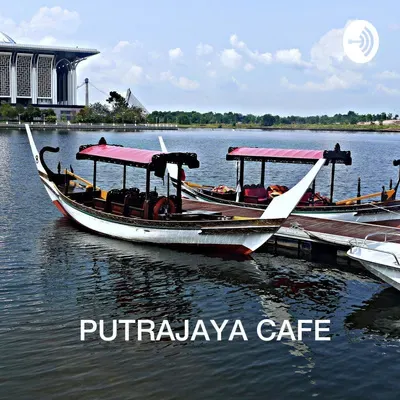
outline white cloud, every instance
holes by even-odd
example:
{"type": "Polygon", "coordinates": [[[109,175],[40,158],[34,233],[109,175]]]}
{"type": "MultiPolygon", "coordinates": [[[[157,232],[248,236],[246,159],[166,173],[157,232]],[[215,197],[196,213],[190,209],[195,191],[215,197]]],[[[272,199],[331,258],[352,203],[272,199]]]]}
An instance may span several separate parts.
{"type": "Polygon", "coordinates": [[[211,54],[213,51],[213,47],[210,45],[201,43],[197,45],[196,50],[196,54],[199,56],[203,56],[211,54]]]}
{"type": "Polygon", "coordinates": [[[345,54],[343,49],[342,40],[344,28],[340,29],[333,29],[329,31],[323,36],[320,39],[311,49],[311,62],[314,67],[321,71],[333,71],[336,64],[341,63],[344,59],[345,54]]]}
{"type": "Polygon", "coordinates": [[[246,63],[244,67],[244,69],[246,72],[250,72],[251,71],[255,68],[253,64],[249,63],[246,63]]]}
{"type": "Polygon", "coordinates": [[[272,54],[268,52],[261,53],[257,50],[253,51],[249,49],[245,42],[239,40],[238,35],[234,34],[230,36],[230,42],[233,47],[241,50],[249,57],[255,61],[261,63],[266,64],[270,64],[272,61],[272,54]]]}
{"type": "Polygon", "coordinates": [[[232,82],[241,90],[245,90],[247,89],[247,85],[245,84],[240,83],[233,75],[232,78],[232,82]]]}
{"type": "Polygon", "coordinates": [[[170,72],[172,71],[168,71],[164,72],[161,72],[160,75],[160,80],[163,81],[171,80],[173,77],[172,73],[170,72]]]}
{"type": "Polygon", "coordinates": [[[50,46],[54,45],[57,41],[53,36],[44,36],[39,42],[40,45],[46,46],[50,46]]]}
{"type": "Polygon", "coordinates": [[[75,11],[70,11],[66,9],[62,9],[59,5],[51,8],[47,7],[41,7],[39,10],[32,18],[28,23],[24,22],[20,25],[34,31],[55,32],[64,32],[68,31],[72,32],[76,31],[81,22],[80,19],[79,13],[75,11]]]}
{"type": "Polygon", "coordinates": [[[123,49],[130,45],[129,41],[120,41],[113,49],[112,51],[115,52],[119,52],[123,49]]]}
{"type": "Polygon", "coordinates": [[[200,85],[197,81],[191,80],[189,78],[185,77],[181,77],[171,82],[175,85],[182,89],[187,90],[193,90],[197,89],[200,85]]]}
{"type": "Polygon", "coordinates": [[[209,70],[208,72],[207,70],[207,75],[212,78],[215,78],[217,76],[217,72],[214,70],[209,70]]]}
{"type": "Polygon", "coordinates": [[[123,50],[129,47],[132,48],[143,47],[142,43],[137,40],[133,41],[135,42],[123,41],[121,41],[114,47],[112,51],[115,53],[121,52],[123,50]]]}
{"type": "Polygon", "coordinates": [[[12,19],[0,16],[0,23],[1,29],[18,43],[26,43],[39,42],[54,44],[56,40],[54,38],[50,41],[49,31],[54,35],[60,33],[64,35],[69,35],[76,32],[81,22],[80,16],[78,12],[64,9],[59,6],[50,8],[48,7],[42,7],[34,14],[30,20],[22,21],[19,24],[12,19]]]}
{"type": "Polygon", "coordinates": [[[161,58],[161,54],[158,52],[154,51],[150,51],[149,53],[148,51],[148,55],[151,59],[156,60],[160,58],[161,58]]]}
{"type": "Polygon", "coordinates": [[[381,84],[377,84],[379,85],[376,85],[376,90],[383,93],[390,95],[400,95],[400,90],[395,88],[390,88],[381,84]]]}
{"type": "Polygon", "coordinates": [[[384,70],[386,71],[384,71],[375,75],[379,79],[383,79],[387,80],[392,79],[398,79],[400,78],[400,74],[394,71],[384,70]]]}
{"type": "Polygon", "coordinates": [[[294,48],[292,49],[282,50],[278,50],[275,54],[275,60],[280,63],[291,65],[306,66],[310,66],[310,63],[308,63],[302,60],[302,56],[300,51],[299,50],[299,49],[294,48]]]}
{"type": "Polygon", "coordinates": [[[232,34],[230,37],[230,42],[232,46],[240,49],[244,49],[248,47],[246,45],[243,41],[239,41],[239,39],[237,35],[236,34],[232,34]]]}
{"type": "Polygon", "coordinates": [[[256,61],[267,65],[271,63],[272,61],[272,54],[268,52],[262,53],[257,52],[259,51],[252,51],[248,49],[247,48],[247,53],[249,56],[251,58],[256,61]]]}
{"type": "Polygon", "coordinates": [[[170,49],[168,53],[171,61],[179,59],[182,57],[183,57],[183,52],[180,48],[176,48],[174,49],[170,49]]]}
{"type": "Polygon", "coordinates": [[[242,60],[242,56],[238,53],[237,53],[235,49],[224,49],[221,54],[220,56],[220,60],[222,64],[226,67],[234,69],[239,67],[241,64],[242,60]]]}
{"type": "Polygon", "coordinates": [[[123,78],[124,83],[125,83],[129,85],[138,84],[142,82],[144,76],[142,67],[137,65],[132,65],[131,67],[126,73],[123,78]]]}
{"type": "Polygon", "coordinates": [[[170,82],[174,85],[184,90],[196,90],[200,85],[197,81],[191,80],[190,79],[186,77],[181,77],[177,78],[169,71],[164,72],[160,73],[160,80],[163,81],[168,81],[170,82]]]}
{"type": "Polygon", "coordinates": [[[289,89],[294,90],[299,90],[315,92],[322,91],[331,91],[343,89],[347,89],[353,86],[359,85],[364,83],[362,78],[362,74],[349,71],[344,71],[344,72],[331,75],[323,80],[322,82],[315,82],[309,81],[303,84],[297,84],[291,83],[285,76],[281,80],[281,85],[289,89]]]}

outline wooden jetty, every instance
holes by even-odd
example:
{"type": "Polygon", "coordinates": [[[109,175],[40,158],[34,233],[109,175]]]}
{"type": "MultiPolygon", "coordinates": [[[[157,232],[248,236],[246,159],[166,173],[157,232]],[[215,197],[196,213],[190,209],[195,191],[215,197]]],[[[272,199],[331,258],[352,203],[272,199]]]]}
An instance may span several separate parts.
{"type": "MultiPolygon", "coordinates": [[[[309,252],[313,261],[319,258],[328,259],[336,258],[338,251],[346,251],[350,246],[350,240],[355,239],[365,239],[367,235],[371,235],[371,240],[381,242],[385,241],[385,235],[400,233],[398,228],[371,224],[322,219],[304,216],[295,215],[291,215],[270,241],[268,246],[281,247],[290,247],[296,250],[299,257],[302,250],[302,244],[307,243],[309,252]]],[[[213,210],[223,213],[225,215],[240,218],[259,218],[263,210],[252,209],[223,204],[213,204],[213,210]]],[[[194,200],[183,199],[183,208],[188,211],[202,209],[206,210],[210,207],[210,203],[196,201],[194,200]]]]}

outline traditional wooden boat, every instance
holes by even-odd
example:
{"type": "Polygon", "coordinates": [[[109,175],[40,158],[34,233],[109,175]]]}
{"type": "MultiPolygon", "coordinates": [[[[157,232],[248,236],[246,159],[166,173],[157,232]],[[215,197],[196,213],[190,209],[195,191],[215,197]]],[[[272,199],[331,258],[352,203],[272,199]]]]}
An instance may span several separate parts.
{"type": "Polygon", "coordinates": [[[94,163],[92,183],[78,176],[71,170],[61,171],[60,163],[56,174],[45,164],[44,157],[45,152],[58,152],[59,148],[45,147],[38,151],[34,142],[29,125],[25,126],[39,175],[49,196],[58,209],[66,216],[88,229],[101,234],[134,242],[143,242],[169,246],[200,247],[215,250],[227,250],[232,253],[249,254],[265,243],[279,228],[288,216],[322,167],[326,160],[320,160],[299,183],[284,195],[271,202],[260,218],[238,218],[213,209],[213,203],[206,208],[197,209],[196,202],[189,207],[182,208],[181,178],[176,179],[176,195],[170,195],[168,180],[166,197],[150,190],[151,176],[164,177],[167,164],[176,166],[179,172],[183,166],[190,168],[198,168],[200,164],[195,153],[167,153],[122,147],[118,145],[110,145],[102,138],[99,143],[81,146],[76,156],[77,160],[90,160],[94,163]],[[123,165],[123,188],[105,191],[98,187],[96,180],[98,162],[123,165]],[[128,166],[146,169],[146,189],[142,192],[136,187],[126,189],[126,171],[128,166]]]}
{"type": "Polygon", "coordinates": [[[349,257],[358,261],[370,272],[398,290],[400,290],[400,235],[396,234],[388,235],[385,233],[376,232],[376,233],[366,236],[364,240],[355,240],[351,241],[351,248],[347,253],[349,257]],[[384,241],[374,241],[372,240],[374,236],[381,236],[384,235],[384,241]]]}
{"type": "MultiPolygon", "coordinates": [[[[400,181],[400,177],[394,188],[391,180],[387,191],[383,185],[381,192],[361,196],[361,184],[359,179],[356,197],[338,201],[333,200],[335,181],[335,164],[351,165],[352,160],[350,151],[342,151],[337,143],[333,151],[255,148],[247,147],[230,147],[226,156],[226,160],[235,160],[237,164],[237,188],[229,188],[223,185],[218,186],[204,185],[187,181],[183,175],[182,189],[184,197],[206,202],[234,205],[251,208],[262,209],[275,198],[289,190],[286,186],[278,185],[265,186],[265,168],[267,162],[280,163],[314,164],[325,157],[325,165],[332,164],[330,191],[330,197],[323,196],[315,190],[315,179],[302,197],[294,210],[293,214],[325,219],[369,223],[376,223],[398,227],[400,223],[400,201],[395,198],[400,181]],[[261,162],[261,176],[259,184],[244,185],[244,179],[245,161],[261,162]],[[380,197],[379,201],[373,202],[369,199],[380,197]]],[[[177,170],[172,166],[167,166],[173,184],[176,184],[177,170]]],[[[168,152],[163,139],[159,137],[162,150],[168,152]]],[[[393,165],[400,165],[400,160],[394,160],[393,165]]]]}

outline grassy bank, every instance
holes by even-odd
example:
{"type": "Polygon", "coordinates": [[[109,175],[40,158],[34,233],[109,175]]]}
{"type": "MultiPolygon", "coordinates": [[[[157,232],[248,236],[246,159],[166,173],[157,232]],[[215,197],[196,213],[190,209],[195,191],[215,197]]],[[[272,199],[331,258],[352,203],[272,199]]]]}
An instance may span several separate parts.
{"type": "Polygon", "coordinates": [[[400,126],[389,125],[362,125],[340,124],[282,124],[270,126],[263,126],[256,124],[237,124],[236,126],[231,124],[193,124],[189,125],[178,125],[179,128],[188,129],[251,129],[274,130],[293,130],[338,131],[355,131],[378,132],[382,131],[387,132],[400,132],[400,126]]]}
{"type": "MultiPolygon", "coordinates": [[[[44,124],[35,122],[31,127],[35,129],[46,130],[60,129],[93,130],[159,130],[194,129],[214,129],[218,130],[247,129],[276,130],[299,130],[322,131],[354,131],[377,132],[400,132],[400,126],[376,125],[362,125],[340,124],[284,124],[269,126],[262,126],[258,124],[237,124],[236,126],[231,124],[198,124],[184,125],[162,124],[115,124],[87,124],[83,123],[79,124],[75,123],[71,124],[61,123],[48,123],[44,124]]],[[[24,123],[11,122],[7,124],[3,122],[0,125],[0,129],[24,129],[24,123]]]]}

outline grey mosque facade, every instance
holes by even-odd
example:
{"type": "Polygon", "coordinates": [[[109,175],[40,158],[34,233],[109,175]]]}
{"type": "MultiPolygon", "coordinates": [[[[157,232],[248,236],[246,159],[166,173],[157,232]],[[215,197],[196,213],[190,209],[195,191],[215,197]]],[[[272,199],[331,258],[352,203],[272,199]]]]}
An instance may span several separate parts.
{"type": "Polygon", "coordinates": [[[26,107],[30,104],[42,108],[53,108],[58,115],[63,114],[69,115],[79,110],[83,106],[77,105],[77,81],[76,70],[79,63],[88,57],[100,53],[94,49],[45,46],[25,44],[18,44],[6,34],[0,32],[0,102],[6,102],[12,105],[20,104],[26,107]]]}

